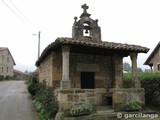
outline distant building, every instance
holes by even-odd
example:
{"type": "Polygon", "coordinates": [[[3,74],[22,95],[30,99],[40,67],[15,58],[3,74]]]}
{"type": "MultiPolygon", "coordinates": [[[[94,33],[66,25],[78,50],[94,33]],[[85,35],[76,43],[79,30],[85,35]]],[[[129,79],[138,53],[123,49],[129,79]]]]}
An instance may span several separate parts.
{"type": "Polygon", "coordinates": [[[14,65],[16,65],[14,60],[8,48],[6,47],[0,47],[0,75],[3,75],[4,77],[7,76],[13,76],[13,69],[14,65]]]}
{"type": "Polygon", "coordinates": [[[160,71],[160,42],[159,42],[152,52],[147,59],[144,64],[145,65],[146,65],[150,66],[151,70],[149,70],[155,72],[160,71]]]}
{"type": "Polygon", "coordinates": [[[14,69],[14,78],[17,80],[27,80],[28,78],[28,74],[25,73],[18,70],[14,69]]]}

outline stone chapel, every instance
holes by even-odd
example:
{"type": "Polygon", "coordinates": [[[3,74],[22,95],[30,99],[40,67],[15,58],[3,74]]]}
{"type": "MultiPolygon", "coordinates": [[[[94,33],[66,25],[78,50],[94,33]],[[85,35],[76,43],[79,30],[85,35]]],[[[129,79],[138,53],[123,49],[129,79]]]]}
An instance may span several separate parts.
{"type": "Polygon", "coordinates": [[[110,104],[112,105],[115,111],[120,111],[124,110],[124,106],[132,100],[136,100],[140,102],[143,108],[145,105],[144,90],[141,86],[137,76],[137,59],[138,53],[146,53],[150,50],[148,48],[137,45],[133,45],[111,42],[106,41],[102,41],[101,36],[101,29],[98,23],[98,19],[95,20],[90,17],[92,15],[87,12],[88,7],[85,3],[82,7],[83,11],[79,18],[75,17],[74,22],[72,28],[72,37],[59,37],[53,42],[46,47],[39,58],[36,62],[36,65],[39,69],[39,78],[40,82],[44,82],[46,85],[54,87],[57,98],[59,102],[60,107],[59,111],[63,111],[70,108],[75,105],[86,103],[91,103],[98,106],[102,105],[104,106],[110,104]],[[131,60],[132,72],[132,88],[127,89],[123,88],[123,58],[130,56],[131,60]]]}

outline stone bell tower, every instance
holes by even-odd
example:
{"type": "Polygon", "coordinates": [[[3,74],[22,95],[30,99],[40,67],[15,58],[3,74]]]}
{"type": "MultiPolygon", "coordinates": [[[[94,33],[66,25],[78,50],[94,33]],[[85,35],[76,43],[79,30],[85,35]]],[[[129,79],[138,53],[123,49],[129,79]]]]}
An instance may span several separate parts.
{"type": "Polygon", "coordinates": [[[83,9],[83,13],[81,15],[79,20],[77,22],[77,17],[74,17],[75,20],[72,28],[72,38],[77,38],[81,37],[86,36],[93,38],[95,38],[100,41],[101,41],[101,30],[99,26],[98,27],[98,22],[97,18],[96,20],[91,19],[90,16],[92,14],[87,13],[87,9],[90,8],[85,4],[81,6],[83,9]]]}

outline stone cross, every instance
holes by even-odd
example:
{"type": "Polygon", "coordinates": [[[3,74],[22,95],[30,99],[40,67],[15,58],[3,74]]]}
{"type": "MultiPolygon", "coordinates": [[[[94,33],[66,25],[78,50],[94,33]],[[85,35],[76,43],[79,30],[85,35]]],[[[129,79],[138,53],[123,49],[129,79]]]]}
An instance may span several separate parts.
{"type": "Polygon", "coordinates": [[[87,9],[90,7],[85,4],[81,6],[84,10],[83,13],[87,13],[87,9]]]}

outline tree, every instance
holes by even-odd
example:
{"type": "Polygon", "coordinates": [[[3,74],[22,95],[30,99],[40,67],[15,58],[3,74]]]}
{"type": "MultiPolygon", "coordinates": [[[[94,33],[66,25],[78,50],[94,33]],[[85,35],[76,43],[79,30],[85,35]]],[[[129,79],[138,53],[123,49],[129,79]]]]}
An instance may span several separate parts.
{"type": "Polygon", "coordinates": [[[123,71],[131,72],[131,67],[129,63],[125,62],[123,64],[123,71]]]}
{"type": "MultiPolygon", "coordinates": [[[[130,64],[126,62],[124,62],[123,65],[123,71],[131,72],[131,68],[132,69],[130,64]]],[[[143,71],[139,66],[137,69],[138,73],[143,72],[143,71]]]]}
{"type": "Polygon", "coordinates": [[[139,66],[137,69],[138,73],[143,72],[143,71],[139,66]]]}
{"type": "Polygon", "coordinates": [[[24,73],[28,75],[29,74],[28,70],[24,70],[26,71],[24,73]]]}

